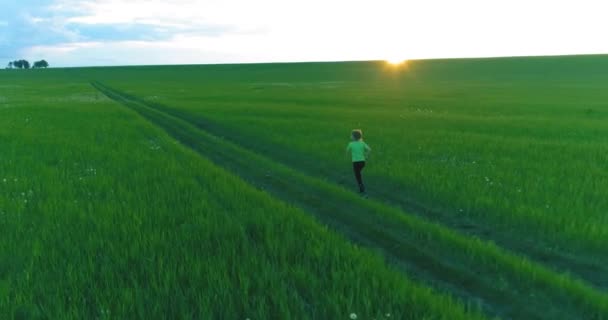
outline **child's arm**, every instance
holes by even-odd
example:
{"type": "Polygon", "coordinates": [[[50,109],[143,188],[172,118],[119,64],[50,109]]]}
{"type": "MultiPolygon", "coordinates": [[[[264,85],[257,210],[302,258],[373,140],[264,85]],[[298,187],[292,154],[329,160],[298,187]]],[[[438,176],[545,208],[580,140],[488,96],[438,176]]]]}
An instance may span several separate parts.
{"type": "Polygon", "coordinates": [[[365,146],[365,157],[366,159],[369,158],[370,154],[372,150],[366,143],[365,146]]]}

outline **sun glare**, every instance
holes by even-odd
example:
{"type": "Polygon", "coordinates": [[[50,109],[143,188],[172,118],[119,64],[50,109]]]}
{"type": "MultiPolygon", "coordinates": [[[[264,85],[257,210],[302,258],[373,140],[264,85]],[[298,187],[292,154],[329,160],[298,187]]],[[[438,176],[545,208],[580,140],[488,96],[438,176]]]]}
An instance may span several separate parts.
{"type": "Polygon", "coordinates": [[[390,58],[392,59],[387,59],[386,62],[391,65],[398,66],[403,64],[407,61],[406,59],[396,58],[390,58]]]}

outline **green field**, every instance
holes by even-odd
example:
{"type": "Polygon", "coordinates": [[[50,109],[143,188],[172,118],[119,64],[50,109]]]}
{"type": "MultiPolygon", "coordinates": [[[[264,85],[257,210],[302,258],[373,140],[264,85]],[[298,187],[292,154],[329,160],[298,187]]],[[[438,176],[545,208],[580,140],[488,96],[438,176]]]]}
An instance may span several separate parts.
{"type": "Polygon", "coordinates": [[[352,312],[360,319],[608,319],[608,217],[608,141],[608,56],[555,57],[410,61],[400,68],[376,62],[92,68],[0,71],[0,318],[41,319],[199,318],[203,319],[349,319],[352,312]],[[373,152],[364,173],[370,198],[358,197],[345,147],[352,128],[361,128],[373,152]]]}

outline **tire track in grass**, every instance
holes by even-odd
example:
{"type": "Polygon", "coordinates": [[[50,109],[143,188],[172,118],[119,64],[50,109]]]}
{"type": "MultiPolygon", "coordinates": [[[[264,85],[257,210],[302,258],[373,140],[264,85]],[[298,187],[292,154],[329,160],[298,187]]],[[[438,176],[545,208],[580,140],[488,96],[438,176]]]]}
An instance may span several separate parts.
{"type": "Polygon", "coordinates": [[[381,251],[387,259],[407,274],[418,280],[462,299],[474,307],[480,306],[487,315],[515,319],[608,319],[608,296],[582,282],[564,274],[559,274],[529,260],[503,250],[495,245],[476,238],[462,235],[452,230],[411,215],[377,201],[362,198],[336,185],[304,174],[214,135],[208,133],[185,121],[155,109],[99,83],[93,83],[94,87],[112,99],[135,111],[152,123],[160,127],[177,140],[259,188],[264,189],[276,197],[300,207],[313,214],[320,220],[357,242],[371,249],[381,251]]]}
{"type": "MultiPolygon", "coordinates": [[[[442,224],[463,233],[479,237],[486,240],[495,242],[500,246],[509,250],[523,254],[560,272],[567,272],[575,275],[604,291],[608,291],[608,263],[603,252],[584,252],[575,248],[557,247],[553,244],[544,242],[542,237],[534,233],[520,233],[514,236],[513,227],[500,222],[463,217],[446,211],[442,208],[434,208],[424,204],[411,197],[404,197],[402,192],[394,192],[403,189],[398,183],[382,176],[383,185],[373,185],[374,177],[370,176],[368,188],[374,191],[374,198],[382,200],[388,204],[402,208],[403,210],[442,224]]],[[[122,93],[122,96],[180,119],[214,135],[223,137],[244,148],[260,153],[270,153],[277,150],[276,146],[269,142],[256,139],[255,146],[247,142],[247,137],[203,117],[193,115],[188,112],[147,101],[141,98],[122,93]]],[[[276,161],[284,164],[299,163],[297,170],[322,179],[330,180],[338,184],[343,184],[343,177],[327,168],[321,171],[314,164],[322,161],[311,156],[290,150],[291,152],[273,153],[271,157],[276,161]]]]}

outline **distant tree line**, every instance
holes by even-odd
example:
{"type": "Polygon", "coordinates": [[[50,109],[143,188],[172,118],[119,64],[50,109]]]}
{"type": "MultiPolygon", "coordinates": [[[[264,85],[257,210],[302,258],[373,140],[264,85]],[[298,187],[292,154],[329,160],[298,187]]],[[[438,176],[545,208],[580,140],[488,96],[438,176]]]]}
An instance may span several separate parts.
{"type": "Polygon", "coordinates": [[[48,62],[46,60],[42,60],[34,62],[33,65],[30,65],[30,62],[26,60],[22,59],[21,60],[17,60],[9,62],[7,68],[8,69],[28,69],[32,68],[35,69],[44,68],[48,68],[49,66],[48,62]]]}

